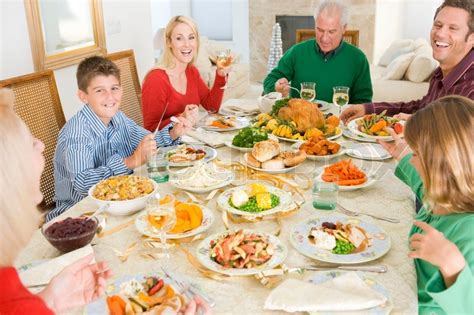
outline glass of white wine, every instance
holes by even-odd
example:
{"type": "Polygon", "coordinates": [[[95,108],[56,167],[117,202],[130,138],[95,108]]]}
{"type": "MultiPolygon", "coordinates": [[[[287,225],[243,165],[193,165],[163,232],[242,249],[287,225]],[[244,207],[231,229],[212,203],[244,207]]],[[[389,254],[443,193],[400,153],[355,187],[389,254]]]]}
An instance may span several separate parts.
{"type": "Polygon", "coordinates": [[[312,82],[302,82],[301,85],[300,96],[301,98],[310,102],[312,102],[316,97],[316,83],[312,82]]]}
{"type": "Polygon", "coordinates": [[[153,232],[159,234],[161,242],[162,252],[163,257],[170,258],[168,247],[166,240],[167,232],[171,230],[175,226],[176,222],[176,213],[174,207],[174,203],[170,202],[165,204],[161,204],[159,198],[155,197],[152,197],[147,200],[146,207],[146,212],[148,217],[148,221],[153,232]]]}
{"type": "MultiPolygon", "coordinates": [[[[218,68],[224,69],[229,67],[233,64],[233,59],[230,48],[226,50],[221,50],[216,52],[216,55],[215,62],[218,68]]],[[[220,89],[225,89],[230,87],[228,84],[228,75],[230,74],[226,74],[225,81],[225,85],[220,89]]]]}
{"type": "Polygon", "coordinates": [[[333,104],[337,106],[339,106],[339,115],[340,115],[342,111],[342,107],[348,104],[349,102],[349,87],[341,86],[335,86],[337,87],[333,87],[333,104]]]}

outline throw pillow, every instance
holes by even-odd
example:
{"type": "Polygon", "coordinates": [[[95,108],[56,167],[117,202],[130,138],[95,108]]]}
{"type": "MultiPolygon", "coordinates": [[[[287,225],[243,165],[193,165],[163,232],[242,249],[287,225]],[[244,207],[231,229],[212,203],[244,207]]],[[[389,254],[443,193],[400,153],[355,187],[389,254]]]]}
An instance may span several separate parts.
{"type": "Polygon", "coordinates": [[[395,40],[390,46],[384,53],[380,59],[379,64],[381,66],[387,66],[397,57],[414,51],[415,47],[414,42],[412,39],[401,39],[399,40],[395,40]]]}
{"type": "Polygon", "coordinates": [[[414,57],[407,70],[405,76],[407,80],[417,83],[423,82],[429,79],[429,78],[438,65],[438,62],[429,55],[425,54],[418,54],[414,57]]]}
{"type": "Polygon", "coordinates": [[[410,54],[406,54],[399,56],[392,61],[388,66],[382,78],[382,80],[401,80],[403,77],[415,55],[415,53],[408,53],[410,54]]]}

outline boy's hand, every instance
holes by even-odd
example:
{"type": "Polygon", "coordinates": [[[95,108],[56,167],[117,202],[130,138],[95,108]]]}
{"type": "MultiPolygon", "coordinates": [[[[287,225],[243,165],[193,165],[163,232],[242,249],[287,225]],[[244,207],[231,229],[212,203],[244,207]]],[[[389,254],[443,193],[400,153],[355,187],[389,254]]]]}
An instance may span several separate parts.
{"type": "Polygon", "coordinates": [[[184,112],[183,111],[182,116],[188,120],[188,121],[194,125],[195,124],[196,124],[199,118],[199,109],[198,105],[192,104],[188,104],[190,105],[186,105],[184,112]]]}
{"type": "Polygon", "coordinates": [[[152,155],[157,153],[157,144],[154,138],[154,133],[145,136],[139,144],[132,155],[129,157],[124,159],[124,164],[130,169],[134,169],[139,166],[143,165],[148,159],[152,155]]]}
{"type": "Polygon", "coordinates": [[[410,247],[412,250],[409,254],[409,258],[418,258],[426,261],[439,268],[445,280],[446,287],[448,287],[455,282],[457,276],[465,266],[466,263],[464,257],[455,244],[444,237],[443,233],[440,232],[425,222],[415,221],[414,224],[425,232],[424,234],[414,234],[410,239],[410,247]]]}
{"type": "Polygon", "coordinates": [[[191,129],[193,125],[189,120],[181,116],[177,117],[180,122],[174,124],[173,129],[170,130],[170,135],[173,140],[183,135],[191,129]]]}

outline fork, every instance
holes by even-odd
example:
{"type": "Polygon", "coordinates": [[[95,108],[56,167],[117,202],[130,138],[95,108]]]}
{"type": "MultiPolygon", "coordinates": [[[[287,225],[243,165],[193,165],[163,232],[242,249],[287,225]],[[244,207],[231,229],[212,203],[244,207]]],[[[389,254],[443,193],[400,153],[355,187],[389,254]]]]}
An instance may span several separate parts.
{"type": "Polygon", "coordinates": [[[392,223],[399,223],[400,221],[399,219],[383,216],[379,216],[368,213],[362,213],[351,210],[348,209],[344,207],[338,202],[337,203],[337,204],[342,212],[348,215],[356,217],[357,216],[364,215],[369,216],[375,219],[381,220],[392,223]]]}

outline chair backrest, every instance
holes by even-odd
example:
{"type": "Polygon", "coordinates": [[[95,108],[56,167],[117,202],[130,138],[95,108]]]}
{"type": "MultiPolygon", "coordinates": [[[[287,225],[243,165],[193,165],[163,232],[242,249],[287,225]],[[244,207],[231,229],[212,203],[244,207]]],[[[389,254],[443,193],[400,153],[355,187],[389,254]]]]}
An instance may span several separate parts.
{"type": "Polygon", "coordinates": [[[54,171],[53,160],[59,132],[65,123],[65,119],[58,92],[53,71],[49,70],[48,70],[0,81],[0,87],[7,87],[13,90],[15,95],[14,102],[14,110],[27,125],[34,137],[40,139],[45,145],[44,155],[45,159],[45,168],[41,178],[41,188],[44,198],[43,202],[40,206],[44,211],[54,207],[54,171]]]}
{"type": "MultiPolygon", "coordinates": [[[[313,29],[297,29],[296,32],[296,43],[297,43],[310,39],[314,39],[315,37],[315,30],[313,29]]],[[[357,47],[359,47],[359,30],[346,30],[343,35],[343,39],[347,42],[357,47]]]]}
{"type": "Polygon", "coordinates": [[[130,118],[135,121],[138,125],[143,126],[143,119],[141,107],[141,88],[134,56],[133,50],[127,50],[106,55],[105,57],[114,62],[120,68],[121,82],[123,91],[123,95],[120,109],[130,118]]]}

